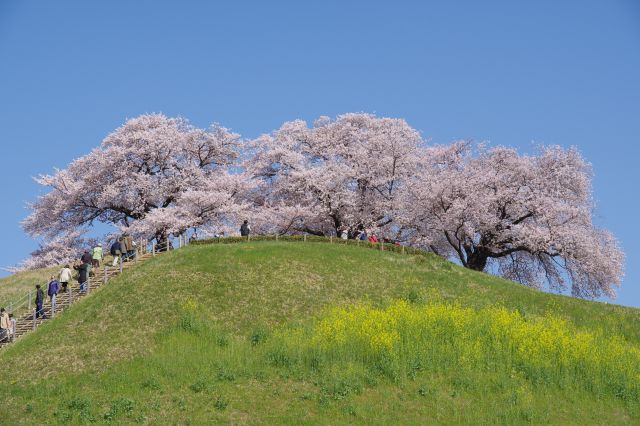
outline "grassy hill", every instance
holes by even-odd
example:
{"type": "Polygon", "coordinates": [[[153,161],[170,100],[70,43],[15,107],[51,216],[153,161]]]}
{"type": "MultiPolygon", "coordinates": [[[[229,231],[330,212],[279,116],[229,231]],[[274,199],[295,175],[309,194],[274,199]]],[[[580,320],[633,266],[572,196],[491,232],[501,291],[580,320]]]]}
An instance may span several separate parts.
{"type": "Polygon", "coordinates": [[[29,290],[33,290],[36,284],[46,284],[51,276],[57,274],[60,268],[54,268],[40,269],[17,273],[0,279],[0,301],[3,305],[13,301],[16,301],[24,296],[29,290]]]}
{"type": "Polygon", "coordinates": [[[118,277],[81,302],[0,353],[0,423],[18,424],[107,422],[152,424],[269,423],[442,423],[446,424],[589,423],[627,424],[640,421],[638,386],[640,379],[640,310],[546,294],[485,274],[468,271],[433,256],[404,255],[336,244],[271,242],[190,246],[150,260],[118,277]]]}

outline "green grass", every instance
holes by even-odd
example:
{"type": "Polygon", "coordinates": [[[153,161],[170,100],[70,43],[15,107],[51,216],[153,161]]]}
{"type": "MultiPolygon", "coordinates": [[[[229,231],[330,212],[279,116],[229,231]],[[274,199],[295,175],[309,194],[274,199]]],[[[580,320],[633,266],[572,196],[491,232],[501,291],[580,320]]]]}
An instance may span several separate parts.
{"type": "Polygon", "coordinates": [[[619,336],[627,346],[640,347],[640,310],[546,294],[489,275],[468,271],[435,257],[406,255],[335,244],[259,242],[192,246],[152,259],[129,271],[12,346],[0,351],[0,414],[12,424],[105,422],[154,424],[267,423],[390,423],[499,424],[530,423],[596,423],[627,424],[639,421],[638,400],[612,395],[597,388],[534,380],[518,369],[476,368],[461,370],[426,364],[395,377],[349,357],[337,357],[333,363],[302,363],[291,353],[275,350],[281,345],[278,336],[293,330],[312,330],[335,308],[362,304],[383,309],[401,298],[415,305],[455,302],[474,311],[499,305],[534,323],[547,313],[568,321],[575,330],[619,336]]]}
{"type": "Polygon", "coordinates": [[[39,284],[45,288],[51,276],[58,273],[60,268],[54,267],[52,268],[40,269],[13,274],[7,277],[0,279],[0,306],[7,308],[10,302],[15,302],[20,299],[31,290],[35,291],[35,285],[39,284]]]}

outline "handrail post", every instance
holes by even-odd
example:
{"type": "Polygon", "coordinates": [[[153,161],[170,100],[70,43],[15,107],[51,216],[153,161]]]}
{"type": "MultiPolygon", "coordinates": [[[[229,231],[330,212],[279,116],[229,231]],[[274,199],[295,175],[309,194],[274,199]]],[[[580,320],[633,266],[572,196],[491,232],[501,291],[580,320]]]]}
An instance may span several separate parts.
{"type": "Polygon", "coordinates": [[[122,256],[119,263],[119,267],[120,273],[121,274],[123,270],[123,263],[122,256]]]}
{"type": "Polygon", "coordinates": [[[155,256],[156,254],[156,244],[154,241],[152,244],[152,256],[155,256]]]}
{"type": "Polygon", "coordinates": [[[275,238],[275,240],[278,241],[279,235],[276,231],[275,238]]]}
{"type": "Polygon", "coordinates": [[[330,235],[330,243],[333,243],[333,237],[334,236],[330,235]]]}
{"type": "Polygon", "coordinates": [[[29,290],[28,297],[28,310],[31,310],[32,300],[32,290],[29,290]]]}
{"type": "Polygon", "coordinates": [[[33,313],[33,322],[32,329],[35,330],[36,326],[36,316],[37,308],[34,308],[33,313]]]}
{"type": "Polygon", "coordinates": [[[384,251],[384,244],[383,240],[380,240],[380,250],[383,251],[384,251]]]}
{"type": "Polygon", "coordinates": [[[305,233],[303,239],[305,243],[307,240],[307,234],[305,233]]]}
{"type": "Polygon", "coordinates": [[[104,263],[103,268],[103,283],[106,284],[107,282],[107,268],[106,263],[104,263]]]}

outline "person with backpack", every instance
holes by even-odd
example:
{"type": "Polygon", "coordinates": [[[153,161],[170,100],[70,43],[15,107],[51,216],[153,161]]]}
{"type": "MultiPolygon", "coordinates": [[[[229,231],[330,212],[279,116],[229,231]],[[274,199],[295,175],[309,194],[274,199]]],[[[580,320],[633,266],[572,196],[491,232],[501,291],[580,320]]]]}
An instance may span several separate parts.
{"type": "Polygon", "coordinates": [[[64,266],[64,267],[59,273],[59,282],[61,285],[61,292],[65,292],[65,294],[68,290],[67,287],[72,278],[72,272],[69,265],[68,264],[64,266]]]}
{"type": "Polygon", "coordinates": [[[110,248],[110,253],[113,257],[113,261],[112,265],[113,267],[117,266],[118,262],[119,262],[122,251],[122,247],[121,242],[117,239],[116,239],[110,248]]]}
{"type": "Polygon", "coordinates": [[[126,232],[121,239],[122,261],[128,260],[132,257],[135,257],[135,247],[131,238],[126,232]]]}
{"type": "Polygon", "coordinates": [[[36,318],[42,317],[41,318],[43,319],[47,319],[43,309],[44,297],[44,293],[39,284],[37,284],[36,287],[36,301],[35,299],[36,307],[36,318]]]}
{"type": "Polygon", "coordinates": [[[59,284],[57,280],[52,276],[50,281],[48,284],[48,296],[50,297],[51,307],[51,311],[52,315],[55,313],[57,296],[59,289],[59,284]]]}
{"type": "Polygon", "coordinates": [[[240,228],[240,232],[242,237],[247,237],[250,235],[251,229],[248,223],[248,220],[244,220],[244,221],[240,228]]]}

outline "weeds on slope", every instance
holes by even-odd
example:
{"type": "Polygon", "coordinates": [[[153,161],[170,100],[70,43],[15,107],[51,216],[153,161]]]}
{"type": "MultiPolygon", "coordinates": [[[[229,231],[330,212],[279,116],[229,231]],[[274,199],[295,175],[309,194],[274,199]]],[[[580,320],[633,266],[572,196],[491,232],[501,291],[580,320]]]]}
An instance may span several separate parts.
{"type": "Polygon", "coordinates": [[[499,373],[506,377],[519,375],[534,385],[555,386],[564,389],[580,389],[597,395],[617,398],[635,404],[640,400],[640,349],[617,336],[610,336],[598,331],[585,331],[577,328],[569,322],[551,314],[536,318],[525,318],[521,313],[501,307],[490,307],[478,310],[438,301],[419,306],[400,300],[385,308],[376,308],[366,304],[331,309],[325,317],[307,327],[281,330],[272,335],[267,356],[272,364],[302,370],[332,369],[338,366],[359,366],[395,382],[415,377],[420,371],[446,373],[454,371],[462,374],[480,371],[499,373]]]}

